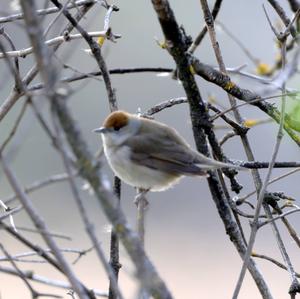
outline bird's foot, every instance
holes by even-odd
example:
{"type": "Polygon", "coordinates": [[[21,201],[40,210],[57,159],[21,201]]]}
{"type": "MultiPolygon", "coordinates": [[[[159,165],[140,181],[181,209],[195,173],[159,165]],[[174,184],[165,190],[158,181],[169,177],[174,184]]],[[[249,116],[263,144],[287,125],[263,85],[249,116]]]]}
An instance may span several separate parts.
{"type": "Polygon", "coordinates": [[[134,202],[137,207],[140,206],[140,207],[142,206],[145,210],[148,207],[149,203],[145,196],[149,190],[148,188],[148,190],[142,189],[138,189],[138,193],[135,197],[134,202]]]}

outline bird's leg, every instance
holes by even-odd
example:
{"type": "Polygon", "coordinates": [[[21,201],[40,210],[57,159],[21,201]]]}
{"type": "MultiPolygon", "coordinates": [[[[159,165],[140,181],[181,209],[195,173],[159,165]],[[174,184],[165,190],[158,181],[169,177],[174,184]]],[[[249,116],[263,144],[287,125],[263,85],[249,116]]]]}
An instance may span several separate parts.
{"type": "Polygon", "coordinates": [[[134,202],[136,206],[142,205],[144,209],[145,208],[149,205],[149,203],[145,196],[149,191],[149,189],[137,189],[137,195],[135,197],[134,202]]]}

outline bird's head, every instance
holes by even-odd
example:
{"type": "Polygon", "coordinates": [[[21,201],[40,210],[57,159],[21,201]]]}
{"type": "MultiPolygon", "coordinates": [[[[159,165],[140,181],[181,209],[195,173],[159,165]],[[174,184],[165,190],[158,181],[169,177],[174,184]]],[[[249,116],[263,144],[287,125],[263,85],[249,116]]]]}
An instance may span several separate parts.
{"type": "Polygon", "coordinates": [[[108,116],[105,120],[102,127],[95,129],[94,132],[101,134],[103,140],[107,145],[116,146],[120,145],[130,137],[136,134],[140,127],[141,123],[140,118],[136,116],[123,111],[115,111],[108,116]]]}

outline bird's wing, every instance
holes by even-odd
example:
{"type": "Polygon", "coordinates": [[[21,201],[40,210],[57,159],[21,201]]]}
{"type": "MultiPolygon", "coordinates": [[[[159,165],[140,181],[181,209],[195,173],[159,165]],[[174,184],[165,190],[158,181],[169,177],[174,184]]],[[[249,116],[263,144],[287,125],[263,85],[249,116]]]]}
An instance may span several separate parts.
{"type": "Polygon", "coordinates": [[[194,151],[182,140],[168,135],[163,131],[157,134],[144,133],[143,137],[133,136],[123,144],[128,146],[132,149],[131,156],[132,161],[150,168],[169,172],[181,175],[206,175],[205,168],[199,167],[198,163],[198,154],[194,151]]]}

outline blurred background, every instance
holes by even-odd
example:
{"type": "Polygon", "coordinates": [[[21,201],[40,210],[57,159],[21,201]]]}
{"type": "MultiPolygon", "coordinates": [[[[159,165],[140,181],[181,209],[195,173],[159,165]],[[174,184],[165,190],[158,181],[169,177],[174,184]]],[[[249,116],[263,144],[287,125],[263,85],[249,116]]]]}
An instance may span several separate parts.
{"type": "MultiPolygon", "coordinates": [[[[146,229],[146,251],[173,294],[175,298],[231,298],[242,264],[241,259],[226,234],[210,194],[206,180],[195,178],[185,178],[173,188],[165,192],[148,194],[149,206],[146,229]]],[[[150,1],[116,1],[112,2],[121,9],[113,14],[110,23],[114,33],[123,35],[116,43],[104,42],[103,53],[109,69],[136,67],[174,67],[174,63],[168,53],[157,45],[156,39],[163,41],[161,29],[150,1]]],[[[55,174],[64,173],[62,161],[31,110],[27,109],[26,113],[16,134],[5,153],[19,181],[24,187],[55,174]]],[[[264,63],[273,65],[279,52],[274,37],[262,8],[264,3],[273,23],[278,24],[278,18],[266,1],[224,0],[218,18],[221,23],[245,45],[252,55],[264,63]]],[[[31,199],[52,230],[70,236],[73,241],[57,240],[61,248],[88,249],[92,245],[87,237],[67,182],[52,185],[30,194],[31,199]]],[[[111,76],[113,86],[116,90],[119,108],[134,113],[146,110],[165,100],[186,96],[180,83],[169,76],[158,76],[155,72],[111,76]]],[[[92,78],[65,86],[69,93],[68,104],[93,154],[101,147],[101,139],[91,131],[100,125],[109,112],[107,96],[103,81],[92,78]]],[[[89,47],[82,40],[75,40],[62,46],[56,54],[56,63],[61,77],[71,75],[74,71],[62,68],[62,61],[83,73],[98,70],[94,59],[83,50],[89,47]]],[[[195,38],[204,25],[200,1],[169,0],[179,24],[183,24],[187,34],[195,38]]],[[[278,125],[272,122],[250,128],[248,135],[257,161],[269,161],[275,142],[278,125]]],[[[74,266],[75,271],[87,286],[107,291],[107,280],[103,268],[92,251],[78,261],[74,266]]],[[[235,68],[247,64],[245,71],[254,72],[255,66],[237,44],[218,25],[217,35],[226,66],[235,68]]],[[[185,103],[155,115],[156,119],[176,128],[194,148],[188,107],[185,103]]],[[[264,260],[257,260],[258,265],[266,280],[275,298],[287,298],[290,281],[288,273],[264,260]]],[[[86,191],[81,190],[91,219],[95,224],[97,234],[107,255],[109,250],[108,222],[95,198],[86,191]]],[[[30,298],[30,294],[20,279],[0,273],[0,298],[30,298]]],[[[121,246],[121,259],[120,284],[126,298],[134,298],[137,288],[134,278],[134,267],[121,246]]],[[[265,226],[258,233],[254,251],[282,261],[276,242],[269,227],[265,226]]],[[[28,48],[29,44],[23,21],[1,24],[12,38],[17,49],[28,48]]],[[[296,173],[268,187],[270,191],[282,191],[298,200],[300,174],[296,173]]],[[[198,86],[205,101],[212,97],[225,107],[230,107],[224,91],[197,77],[198,86]]],[[[136,221],[136,207],[133,202],[136,190],[123,184],[121,205],[133,228],[136,221]]],[[[105,11],[100,4],[94,6],[81,23],[89,31],[102,30],[105,11]]],[[[0,62],[0,104],[8,97],[13,87],[13,79],[3,59],[0,62]]],[[[288,136],[284,136],[277,161],[299,161],[299,149],[288,136]]],[[[22,97],[0,124],[0,145],[10,132],[24,100],[22,97]]],[[[229,159],[246,160],[239,138],[235,136],[225,144],[224,150],[229,159]]],[[[20,263],[20,268],[55,279],[62,279],[61,275],[44,264],[20,263]]],[[[200,61],[212,65],[217,64],[207,35],[195,54],[200,61]]],[[[289,236],[282,224],[278,222],[281,232],[295,268],[300,268],[299,249],[289,236]]],[[[29,251],[6,233],[0,230],[1,241],[12,255],[29,251]]],[[[261,298],[251,277],[247,273],[239,298],[261,298]]],[[[264,120],[269,118],[255,107],[244,106],[241,111],[244,118],[264,120]]],[[[241,197],[255,189],[249,172],[239,173],[238,180],[244,186],[241,197]]],[[[2,16],[18,12],[18,2],[0,0],[0,11],[2,16]]],[[[0,168],[0,199],[4,200],[13,193],[0,168]]],[[[17,226],[34,227],[23,210],[14,217],[17,226]]],[[[236,77],[235,82],[254,91],[261,89],[258,82],[236,77]]],[[[47,100],[41,93],[36,99],[45,117],[51,122],[47,100]]],[[[67,22],[61,15],[59,19],[46,38],[54,38],[67,22]]],[[[35,61],[31,55],[20,61],[22,77],[26,74],[35,61]]],[[[41,285],[34,284],[38,290],[49,290],[68,299],[65,290],[51,289],[41,285]]],[[[289,218],[295,229],[299,232],[300,225],[299,214],[292,214],[289,218]]],[[[103,171],[112,183],[113,176],[103,156],[103,171]]],[[[34,242],[41,243],[41,239],[34,234],[22,232],[34,242]]],[[[299,77],[295,77],[287,86],[297,89],[299,77]]],[[[53,19],[54,14],[43,18],[44,28],[53,19]]],[[[292,18],[292,13],[286,1],[279,1],[292,18]]],[[[275,169],[272,178],[288,171],[275,169]]],[[[220,138],[226,133],[226,129],[218,129],[217,134],[220,138]]],[[[66,254],[69,261],[73,261],[77,255],[66,254]]],[[[36,1],[39,7],[43,7],[45,1],[36,1]]],[[[84,182],[77,178],[78,186],[82,187],[84,182]]],[[[242,223],[249,227],[247,219],[242,219],[242,223]]],[[[266,174],[266,170],[260,170],[263,179],[266,174]]],[[[256,197],[251,197],[251,203],[256,204],[256,197]]],[[[38,76],[33,83],[41,82],[38,76]]],[[[253,212],[250,208],[243,209],[248,212],[253,212]]],[[[279,104],[279,100],[273,100],[275,104],[279,104]]]]}

